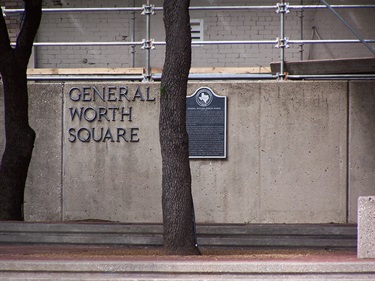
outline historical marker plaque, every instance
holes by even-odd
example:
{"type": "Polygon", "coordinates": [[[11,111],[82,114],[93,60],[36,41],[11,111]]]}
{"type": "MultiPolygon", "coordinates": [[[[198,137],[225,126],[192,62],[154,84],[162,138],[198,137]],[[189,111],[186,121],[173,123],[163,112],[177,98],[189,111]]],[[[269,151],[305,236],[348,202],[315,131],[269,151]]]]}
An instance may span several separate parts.
{"type": "Polygon", "coordinates": [[[227,97],[216,95],[209,87],[200,87],[193,95],[186,97],[186,124],[189,137],[189,154],[190,158],[226,158],[226,141],[227,107],[227,97]]]}

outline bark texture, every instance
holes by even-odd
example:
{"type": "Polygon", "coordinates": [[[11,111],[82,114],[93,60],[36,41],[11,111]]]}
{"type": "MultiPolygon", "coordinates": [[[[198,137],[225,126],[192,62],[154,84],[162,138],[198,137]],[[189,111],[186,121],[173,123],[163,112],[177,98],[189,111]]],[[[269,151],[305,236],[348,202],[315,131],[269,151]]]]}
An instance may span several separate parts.
{"type": "Polygon", "coordinates": [[[27,79],[26,72],[29,59],[32,52],[32,47],[41,19],[41,0],[25,0],[25,16],[21,30],[15,48],[11,47],[6,24],[2,12],[0,15],[0,71],[2,78],[4,93],[5,123],[5,138],[6,144],[0,167],[0,220],[23,220],[22,206],[24,199],[24,192],[26,179],[35,139],[35,131],[29,126],[28,113],[28,102],[27,79]]]}
{"type": "Polygon", "coordinates": [[[164,22],[166,34],[166,52],[161,83],[160,112],[160,138],[162,161],[162,202],[164,231],[163,236],[164,247],[166,254],[175,255],[196,255],[200,252],[195,244],[195,231],[194,210],[191,189],[191,177],[188,147],[188,137],[186,129],[186,100],[188,76],[191,65],[191,35],[189,11],[190,0],[165,0],[163,5],[164,11],[164,22]]]}

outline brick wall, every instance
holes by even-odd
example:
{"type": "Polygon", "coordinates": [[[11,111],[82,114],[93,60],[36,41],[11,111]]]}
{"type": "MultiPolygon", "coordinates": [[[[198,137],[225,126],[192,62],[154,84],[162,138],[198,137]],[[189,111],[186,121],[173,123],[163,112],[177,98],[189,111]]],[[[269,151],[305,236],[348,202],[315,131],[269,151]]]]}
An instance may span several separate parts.
{"type": "MultiPolygon", "coordinates": [[[[132,25],[132,12],[44,13],[37,39],[40,42],[73,42],[86,41],[91,42],[106,41],[131,41],[132,25]]],[[[204,40],[275,40],[280,34],[280,15],[272,10],[230,11],[217,10],[211,11],[191,11],[191,19],[204,19],[204,40]]],[[[132,67],[132,62],[131,46],[78,46],[70,47],[64,46],[58,47],[36,47],[36,66],[44,68],[67,67],[132,67]]],[[[214,45],[194,46],[192,67],[223,67],[268,66],[271,62],[280,60],[280,50],[275,48],[273,44],[258,45],[233,44],[235,45],[214,45]]],[[[304,11],[303,16],[297,9],[286,15],[285,36],[295,40],[301,39],[301,19],[304,23],[303,34],[305,39],[318,39],[318,35],[323,39],[355,39],[354,35],[328,10],[316,9],[309,9],[304,11]]],[[[372,55],[362,44],[326,44],[322,45],[304,45],[303,59],[341,58],[356,57],[368,57],[372,55]]],[[[375,39],[375,30],[372,23],[375,9],[355,9],[345,10],[341,9],[337,11],[366,39],[375,39]]],[[[104,2],[97,0],[44,0],[43,7],[129,7],[133,5],[133,1],[108,0],[104,2]]],[[[276,5],[277,0],[252,1],[240,0],[191,0],[191,6],[213,6],[276,5]]],[[[161,10],[152,17],[151,37],[158,41],[164,41],[164,30],[161,10]]],[[[135,41],[140,42],[145,36],[145,17],[137,11],[135,23],[135,41]]],[[[163,67],[165,46],[158,46],[151,52],[151,66],[156,67],[163,67]]],[[[21,16],[17,15],[7,16],[7,21],[12,39],[15,40],[19,25],[21,16]]],[[[299,60],[301,54],[299,45],[290,45],[285,54],[287,60],[299,60]]],[[[145,67],[145,52],[137,45],[135,57],[136,67],[145,67]]],[[[353,0],[330,1],[330,4],[375,4],[370,0],[363,0],[359,3],[353,0]]],[[[19,7],[23,1],[4,0],[6,8],[19,7]]],[[[162,7],[162,0],[150,0],[157,7],[162,7]]],[[[304,0],[304,4],[318,4],[318,0],[304,0]]],[[[301,5],[301,0],[290,0],[291,5],[301,5]]],[[[136,1],[138,8],[147,1],[136,1]]]]}
{"type": "MultiPolygon", "coordinates": [[[[85,12],[53,13],[44,13],[37,40],[40,42],[106,42],[129,41],[129,30],[130,16],[128,12],[120,12],[85,12]]],[[[110,46],[65,46],[55,47],[37,47],[37,61],[38,67],[70,67],[74,68],[85,67],[130,67],[130,52],[128,47],[110,46]]],[[[124,1],[115,0],[105,1],[87,1],[80,0],[70,1],[50,1],[44,1],[44,7],[60,7],[65,8],[88,7],[110,7],[123,6],[124,1]]]]}
{"type": "MultiPolygon", "coordinates": [[[[232,11],[213,10],[209,11],[191,11],[190,15],[192,19],[203,19],[204,23],[204,41],[213,41],[232,40],[236,41],[257,40],[276,40],[280,33],[280,15],[276,13],[276,9],[262,11],[258,10],[244,11],[240,10],[232,11]]],[[[270,62],[278,61],[280,56],[280,50],[274,48],[274,44],[262,45],[235,44],[233,45],[206,45],[193,47],[193,57],[192,66],[197,67],[203,67],[208,66],[215,67],[228,67],[269,66],[270,62]]],[[[214,1],[210,0],[195,1],[193,0],[190,6],[224,6],[269,5],[275,5],[275,1],[253,1],[249,4],[246,0],[229,1],[221,0],[214,1]]],[[[296,24],[299,20],[297,13],[290,13],[287,19],[294,23],[286,27],[287,33],[292,34],[295,38],[299,33],[299,24],[296,24]]],[[[298,47],[292,46],[287,53],[287,59],[298,59],[299,55],[298,47]]],[[[164,48],[157,48],[161,50],[155,51],[157,59],[152,62],[157,65],[162,65],[164,48]]],[[[164,38],[163,31],[162,21],[158,19],[159,24],[155,28],[155,38],[164,38]]],[[[156,5],[161,5],[162,1],[155,1],[156,5]]]]}

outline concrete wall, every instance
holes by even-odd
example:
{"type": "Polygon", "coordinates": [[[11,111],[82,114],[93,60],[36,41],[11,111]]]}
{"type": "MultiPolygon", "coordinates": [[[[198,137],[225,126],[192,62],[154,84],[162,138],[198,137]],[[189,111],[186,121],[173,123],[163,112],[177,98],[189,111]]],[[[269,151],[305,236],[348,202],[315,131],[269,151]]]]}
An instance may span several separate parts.
{"type": "MultiPolygon", "coordinates": [[[[374,112],[375,82],[328,82],[261,82],[189,83],[189,95],[202,86],[209,86],[216,94],[228,96],[228,159],[192,159],[191,164],[197,221],[213,223],[342,223],[356,221],[356,197],[364,194],[371,195],[375,193],[373,174],[375,167],[373,153],[374,129],[370,121],[374,112]]],[[[147,84],[123,82],[110,84],[87,82],[83,83],[30,83],[30,121],[38,136],[35,145],[25,193],[25,219],[31,221],[49,221],[95,219],[129,222],[161,222],[161,166],[158,130],[158,83],[147,84]],[[107,91],[107,99],[103,102],[97,94],[93,102],[94,87],[99,92],[107,91]],[[101,127],[103,132],[101,141],[87,141],[87,131],[94,132],[96,140],[100,138],[101,127]],[[87,113],[81,120],[73,113],[82,109],[87,113]]],[[[3,125],[3,99],[1,93],[0,108],[0,120],[3,125]]],[[[0,151],[4,145],[4,139],[0,137],[0,151]]]]}
{"type": "MultiPolygon", "coordinates": [[[[36,41],[43,42],[73,42],[86,41],[90,42],[131,41],[132,25],[132,12],[116,12],[106,13],[101,12],[79,13],[69,13],[44,13],[36,41]]],[[[191,11],[191,19],[202,19],[204,23],[204,40],[276,40],[280,35],[280,15],[275,12],[276,8],[267,10],[233,11],[216,10],[212,11],[191,11]]],[[[60,46],[51,47],[37,47],[35,65],[40,68],[111,67],[132,67],[131,48],[127,46],[77,46],[73,47],[60,46]]],[[[279,61],[280,51],[273,44],[263,45],[222,45],[194,46],[192,66],[197,67],[268,67],[271,62],[279,61]]],[[[317,9],[306,9],[303,14],[294,9],[286,15],[285,30],[285,36],[293,40],[306,39],[344,39],[357,39],[329,10],[317,9]]],[[[318,59],[368,57],[372,55],[367,48],[360,44],[315,44],[304,46],[303,59],[318,59]]],[[[346,21],[366,39],[375,39],[375,30],[372,25],[374,9],[339,9],[338,11],[346,21]]],[[[104,2],[96,0],[45,0],[42,6],[55,8],[94,7],[128,7],[132,6],[133,1],[108,0],[104,2]]],[[[254,1],[238,0],[234,1],[224,0],[191,0],[191,6],[222,6],[235,5],[242,6],[253,5],[274,6],[279,0],[254,1]]],[[[158,11],[151,19],[151,37],[157,41],[165,41],[162,11],[158,11]]],[[[145,38],[146,33],[144,16],[137,12],[136,17],[135,31],[136,35],[135,41],[140,42],[145,38]]],[[[165,47],[158,46],[151,53],[151,66],[156,67],[163,67],[165,47]]],[[[20,16],[8,16],[7,20],[13,41],[18,31],[20,16]]],[[[300,45],[290,45],[285,54],[287,60],[300,60],[300,45]]],[[[145,67],[145,52],[136,46],[136,67],[145,67]]],[[[22,1],[6,0],[4,4],[7,8],[22,5],[22,1]]],[[[330,1],[330,4],[359,4],[353,0],[330,1]]],[[[162,0],[154,0],[150,2],[157,7],[162,7],[162,0]]],[[[300,0],[287,1],[292,5],[300,5],[300,0]]],[[[318,4],[315,0],[305,0],[304,4],[318,4]]],[[[360,4],[373,4],[373,0],[362,0],[360,4]]],[[[137,8],[147,1],[137,1],[137,8]]]]}

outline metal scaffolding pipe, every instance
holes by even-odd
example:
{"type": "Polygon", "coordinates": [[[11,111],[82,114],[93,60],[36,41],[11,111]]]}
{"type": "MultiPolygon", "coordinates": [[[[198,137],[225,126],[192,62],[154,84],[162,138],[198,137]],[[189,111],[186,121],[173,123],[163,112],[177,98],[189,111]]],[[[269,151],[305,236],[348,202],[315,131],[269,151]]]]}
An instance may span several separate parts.
{"type": "Polygon", "coordinates": [[[321,0],[334,15],[350,30],[365,46],[371,51],[374,56],[375,54],[375,50],[366,42],[365,41],[358,32],[351,27],[328,3],[324,0],[321,0]]]}
{"type": "MultiPolygon", "coordinates": [[[[188,9],[193,10],[241,10],[239,11],[248,10],[273,10],[277,8],[277,4],[272,6],[193,6],[188,9]]],[[[295,9],[299,10],[304,9],[324,9],[328,8],[324,5],[289,5],[289,9],[295,9]]],[[[332,5],[330,6],[336,9],[351,8],[359,9],[360,8],[375,8],[375,5],[332,5]]],[[[155,10],[162,10],[162,8],[155,8],[155,10]]]]}
{"type": "MultiPolygon", "coordinates": [[[[140,11],[144,10],[140,7],[141,8],[131,7],[112,7],[104,8],[106,7],[102,7],[98,8],[43,8],[42,11],[44,13],[66,13],[93,12],[108,12],[127,11],[127,12],[134,11],[140,11]]],[[[25,9],[9,9],[5,8],[4,10],[3,8],[3,13],[7,15],[8,14],[14,14],[23,13],[25,9]]]]}
{"type": "MultiPolygon", "coordinates": [[[[132,20],[131,18],[132,26],[131,41],[134,42],[135,40],[135,32],[136,16],[136,12],[134,11],[132,11],[132,20]]],[[[136,54],[135,46],[137,45],[133,44],[131,45],[132,63],[132,67],[135,67],[135,52],[136,54]]],[[[133,0],[133,6],[135,9],[136,4],[136,0],[133,0]]]]}
{"type": "MultiPolygon", "coordinates": [[[[339,9],[344,9],[349,8],[353,9],[370,8],[375,8],[375,5],[331,5],[332,8],[339,9]]],[[[325,9],[328,8],[324,5],[290,5],[289,8],[292,9],[325,9]]]]}
{"type": "Polygon", "coordinates": [[[190,11],[201,10],[237,10],[241,11],[248,10],[273,10],[273,11],[278,7],[275,5],[271,5],[273,6],[190,6],[189,9],[190,11]]]}
{"type": "MultiPolygon", "coordinates": [[[[143,42],[120,42],[114,41],[116,42],[35,42],[33,46],[106,46],[132,46],[136,45],[141,46],[145,43],[143,42]]],[[[235,40],[231,41],[230,40],[226,41],[206,41],[192,42],[192,45],[231,45],[246,44],[263,45],[270,44],[274,45],[278,43],[278,40],[242,40],[235,40]]],[[[326,40],[288,40],[288,44],[323,44],[330,43],[334,44],[339,43],[362,43],[359,39],[328,39],[326,40]]],[[[158,46],[166,45],[166,41],[153,41],[151,45],[158,46]]],[[[367,40],[366,38],[365,42],[370,43],[375,43],[375,39],[367,40]]],[[[13,47],[16,43],[12,43],[13,47]]]]}
{"type": "Polygon", "coordinates": [[[329,74],[327,75],[287,75],[288,80],[289,79],[302,80],[308,79],[321,80],[375,80],[375,74],[336,74],[338,75],[333,74],[329,74]]]}
{"type": "Polygon", "coordinates": [[[101,76],[91,75],[49,75],[51,76],[45,75],[28,75],[27,78],[30,81],[76,81],[95,80],[93,81],[100,80],[98,81],[111,80],[115,81],[118,80],[137,80],[142,81],[144,77],[140,75],[105,75],[101,76]]]}
{"type": "MultiPolygon", "coordinates": [[[[141,45],[144,43],[142,42],[34,42],[34,46],[124,46],[141,45]]],[[[12,43],[13,46],[16,43],[12,43]]]]}
{"type": "MultiPolygon", "coordinates": [[[[265,9],[272,10],[278,7],[276,6],[278,5],[274,5],[270,6],[192,6],[188,9],[193,10],[254,10],[265,9]]],[[[289,9],[325,9],[328,8],[324,5],[289,5],[289,9]]],[[[331,5],[331,7],[338,9],[345,8],[375,8],[375,5],[331,5]]],[[[159,9],[163,9],[158,7],[159,8],[155,8],[155,10],[159,9]]]]}
{"type": "MultiPolygon", "coordinates": [[[[96,80],[103,81],[130,80],[131,81],[144,81],[144,76],[136,75],[72,75],[30,75],[26,78],[30,81],[85,81],[87,80],[96,81],[96,80]]],[[[230,80],[247,79],[245,80],[253,79],[258,80],[271,79],[275,80],[276,76],[269,74],[216,74],[208,73],[206,74],[189,74],[189,80],[230,80]]],[[[153,74],[153,81],[161,81],[161,74],[153,74]]]]}
{"type": "MultiPolygon", "coordinates": [[[[300,12],[300,39],[303,40],[304,40],[304,9],[301,9],[300,12]]],[[[302,42],[300,45],[299,43],[300,49],[300,60],[303,61],[304,59],[304,45],[302,42]]],[[[304,1],[302,0],[301,1],[301,5],[303,5],[304,1]]]]}
{"type": "MultiPolygon", "coordinates": [[[[330,43],[334,44],[339,43],[362,43],[362,41],[358,39],[321,39],[319,40],[289,40],[288,43],[291,44],[323,44],[330,43]]],[[[367,43],[375,43],[375,39],[370,39],[372,40],[363,40],[367,43]]]]}
{"type": "MultiPolygon", "coordinates": [[[[222,40],[224,41],[200,41],[192,42],[192,45],[217,45],[244,44],[275,44],[279,41],[275,40],[258,40],[260,41],[252,40],[242,40],[244,41],[238,40],[232,40],[234,41],[228,40],[229,41],[222,40]]],[[[153,44],[154,45],[156,46],[161,45],[166,45],[166,42],[164,41],[154,41],[153,44]]]]}
{"type": "MultiPolygon", "coordinates": [[[[28,75],[27,79],[30,81],[85,81],[89,80],[94,81],[114,81],[118,80],[141,81],[145,78],[140,75],[69,75],[28,75]]],[[[204,74],[189,74],[189,80],[237,80],[241,79],[250,80],[274,80],[277,76],[270,74],[227,74],[208,73],[204,74]]],[[[286,79],[297,80],[375,80],[375,74],[332,74],[328,75],[287,75],[286,79]]],[[[153,79],[158,82],[161,78],[161,74],[154,74],[153,79]]]]}
{"type": "MultiPolygon", "coordinates": [[[[121,11],[143,11],[143,8],[129,7],[102,7],[98,8],[43,8],[42,11],[46,13],[55,12],[59,13],[78,12],[98,12],[121,11]]],[[[278,7],[275,4],[270,6],[192,6],[189,8],[191,11],[198,10],[237,10],[241,11],[246,10],[273,10],[278,7]]],[[[324,5],[289,5],[289,9],[325,9],[328,8],[324,5]]],[[[375,8],[375,5],[329,5],[335,9],[350,8],[354,9],[361,8],[375,8]]],[[[24,12],[24,9],[7,9],[3,9],[4,14],[15,14],[24,12]]],[[[154,7],[154,11],[161,11],[164,9],[161,7],[154,7]]]]}
{"type": "Polygon", "coordinates": [[[151,36],[151,16],[153,13],[153,9],[154,7],[150,5],[150,0],[147,0],[147,4],[144,6],[144,10],[143,13],[146,17],[146,37],[144,41],[144,44],[142,48],[145,49],[146,53],[146,65],[145,70],[144,81],[147,82],[152,80],[151,67],[151,62],[150,64],[151,56],[152,43],[151,36]]]}
{"type": "Polygon", "coordinates": [[[284,80],[285,76],[284,72],[285,62],[285,49],[287,46],[287,40],[285,37],[285,15],[289,10],[288,11],[288,6],[285,2],[285,0],[281,0],[280,4],[278,5],[278,9],[277,11],[280,15],[280,36],[279,41],[277,47],[281,48],[280,49],[280,73],[278,73],[278,77],[280,81],[284,80]]]}

